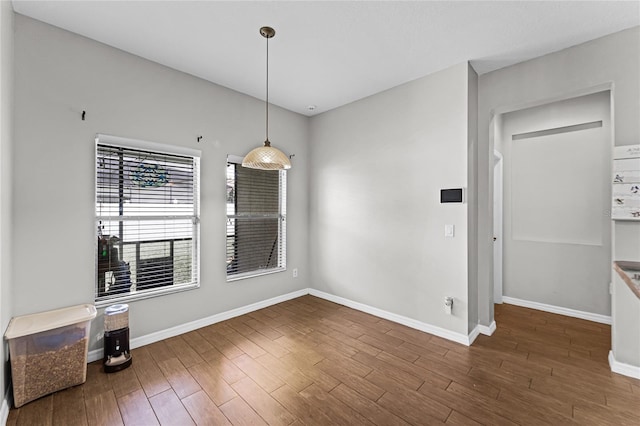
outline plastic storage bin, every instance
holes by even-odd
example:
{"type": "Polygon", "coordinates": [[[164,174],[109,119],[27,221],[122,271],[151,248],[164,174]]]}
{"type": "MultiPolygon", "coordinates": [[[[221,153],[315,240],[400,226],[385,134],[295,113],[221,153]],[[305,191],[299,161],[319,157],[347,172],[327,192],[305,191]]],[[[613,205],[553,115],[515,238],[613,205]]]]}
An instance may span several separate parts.
{"type": "Polygon", "coordinates": [[[88,344],[91,320],[96,317],[96,309],[94,305],[84,304],[51,311],[11,318],[5,337],[9,342],[9,346],[14,400],[16,408],[50,393],[86,382],[88,344]]]}

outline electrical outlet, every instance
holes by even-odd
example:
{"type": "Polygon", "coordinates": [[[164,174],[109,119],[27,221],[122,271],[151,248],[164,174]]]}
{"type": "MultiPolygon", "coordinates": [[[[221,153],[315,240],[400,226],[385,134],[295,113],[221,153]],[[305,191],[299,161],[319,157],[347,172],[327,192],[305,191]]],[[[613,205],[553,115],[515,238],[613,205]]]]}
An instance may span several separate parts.
{"type": "Polygon", "coordinates": [[[445,297],[445,313],[449,315],[453,314],[452,313],[453,301],[453,297],[448,296],[450,297],[445,297]]]}
{"type": "Polygon", "coordinates": [[[298,276],[298,270],[299,269],[295,268],[292,270],[292,274],[294,278],[297,278],[298,276]]]}
{"type": "Polygon", "coordinates": [[[96,336],[96,341],[99,342],[103,339],[103,335],[104,334],[100,333],[96,336]]]}
{"type": "Polygon", "coordinates": [[[611,281],[609,284],[609,292],[612,296],[613,294],[613,284],[611,281]]]}

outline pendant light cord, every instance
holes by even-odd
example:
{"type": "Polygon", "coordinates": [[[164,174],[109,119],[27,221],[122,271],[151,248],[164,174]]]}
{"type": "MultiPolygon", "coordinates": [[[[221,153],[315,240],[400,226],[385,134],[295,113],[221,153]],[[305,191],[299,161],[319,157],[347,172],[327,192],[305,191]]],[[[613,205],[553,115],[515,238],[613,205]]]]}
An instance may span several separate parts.
{"type": "Polygon", "coordinates": [[[265,143],[269,142],[268,134],[269,132],[269,37],[267,37],[266,52],[266,138],[265,143]]]}

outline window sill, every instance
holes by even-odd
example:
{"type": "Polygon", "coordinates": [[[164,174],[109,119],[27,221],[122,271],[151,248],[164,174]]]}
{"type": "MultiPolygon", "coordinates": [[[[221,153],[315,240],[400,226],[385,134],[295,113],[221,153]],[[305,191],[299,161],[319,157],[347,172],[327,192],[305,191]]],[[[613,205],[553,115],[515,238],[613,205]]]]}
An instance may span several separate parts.
{"type": "Polygon", "coordinates": [[[193,283],[170,288],[162,288],[126,294],[121,294],[111,297],[107,296],[103,298],[96,300],[95,303],[96,308],[106,307],[116,303],[126,303],[161,296],[196,289],[200,287],[200,283],[193,283]]]}
{"type": "Polygon", "coordinates": [[[286,271],[286,267],[279,268],[275,268],[261,271],[257,272],[255,271],[238,274],[231,276],[232,277],[227,276],[226,282],[232,282],[250,278],[262,276],[272,274],[286,271]]]}

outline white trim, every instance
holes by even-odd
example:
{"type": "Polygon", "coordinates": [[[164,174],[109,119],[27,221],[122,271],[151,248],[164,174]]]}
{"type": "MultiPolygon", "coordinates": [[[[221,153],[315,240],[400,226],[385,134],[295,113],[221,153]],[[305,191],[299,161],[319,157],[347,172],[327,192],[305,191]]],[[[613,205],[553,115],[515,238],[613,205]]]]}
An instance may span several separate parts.
{"type": "Polygon", "coordinates": [[[133,293],[126,295],[121,294],[112,296],[106,296],[106,298],[95,301],[95,308],[103,308],[116,303],[128,303],[134,301],[142,300],[156,297],[200,288],[200,282],[194,282],[196,283],[182,284],[165,288],[159,288],[133,293]]]}
{"type": "Polygon", "coordinates": [[[282,272],[286,272],[286,267],[279,266],[277,267],[262,271],[258,270],[236,274],[229,276],[227,276],[226,281],[231,282],[262,276],[282,272]]]}
{"type": "Polygon", "coordinates": [[[4,397],[0,411],[0,425],[6,425],[10,409],[12,402],[12,397],[11,393],[12,389],[12,383],[10,382],[4,397]]]}
{"type": "Polygon", "coordinates": [[[568,308],[524,300],[506,296],[503,296],[503,302],[509,304],[515,305],[543,311],[577,318],[610,325],[612,322],[611,316],[608,316],[599,314],[576,310],[568,308]]]}
{"type": "MultiPolygon", "coordinates": [[[[309,289],[303,289],[286,294],[220,313],[214,315],[190,322],[135,338],[130,341],[130,348],[133,349],[185,333],[210,325],[252,312],[261,309],[289,300],[309,294],[309,289]]],[[[91,362],[103,359],[105,349],[101,348],[93,350],[88,353],[88,362],[91,362]]]]}
{"type": "Polygon", "coordinates": [[[611,371],[616,373],[637,379],[640,379],[640,366],[635,366],[628,364],[616,361],[612,351],[609,351],[608,359],[611,371]]]}
{"type": "Polygon", "coordinates": [[[480,334],[491,336],[495,331],[497,327],[495,320],[494,321],[493,320],[489,326],[480,325],[479,323],[478,327],[480,334]]]}
{"type": "Polygon", "coordinates": [[[479,325],[476,325],[473,330],[469,333],[468,338],[468,342],[467,346],[470,346],[480,334],[480,330],[479,325]]]}
{"type": "Polygon", "coordinates": [[[309,289],[309,294],[336,303],[382,318],[431,334],[468,346],[471,344],[477,335],[474,336],[475,329],[468,335],[451,331],[400,315],[334,295],[313,289],[309,289]]]}
{"type": "Polygon", "coordinates": [[[155,142],[127,138],[110,135],[100,134],[96,134],[95,140],[96,144],[103,144],[114,145],[125,148],[130,148],[157,152],[167,154],[173,154],[201,158],[201,150],[194,149],[181,146],[172,145],[155,142]]]}
{"type": "Polygon", "coordinates": [[[496,239],[492,242],[493,256],[493,302],[499,304],[503,303],[503,247],[504,229],[503,225],[504,185],[504,166],[503,155],[498,151],[494,149],[493,184],[493,216],[492,221],[493,229],[493,233],[492,237],[496,239]]]}
{"type": "Polygon", "coordinates": [[[227,162],[230,163],[241,165],[244,159],[244,157],[236,155],[230,154],[228,154],[227,157],[227,162]]]}

